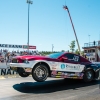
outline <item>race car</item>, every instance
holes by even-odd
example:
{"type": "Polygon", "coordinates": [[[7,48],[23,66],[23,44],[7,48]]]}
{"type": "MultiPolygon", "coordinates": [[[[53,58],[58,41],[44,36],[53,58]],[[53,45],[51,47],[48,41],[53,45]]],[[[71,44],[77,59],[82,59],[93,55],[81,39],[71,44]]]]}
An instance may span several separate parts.
{"type": "Polygon", "coordinates": [[[95,79],[98,79],[99,77],[100,70],[100,66],[97,65],[99,64],[94,64],[85,58],[81,56],[77,55],[73,53],[64,52],[61,52],[57,53],[53,53],[49,55],[45,56],[33,55],[17,56],[13,58],[11,63],[9,64],[11,69],[12,70],[16,71],[21,77],[29,77],[27,76],[32,75],[33,79],[38,82],[42,82],[46,80],[48,77],[61,78],[65,78],[63,79],[67,78],[78,79],[82,79],[86,82],[89,82],[95,79]]]}

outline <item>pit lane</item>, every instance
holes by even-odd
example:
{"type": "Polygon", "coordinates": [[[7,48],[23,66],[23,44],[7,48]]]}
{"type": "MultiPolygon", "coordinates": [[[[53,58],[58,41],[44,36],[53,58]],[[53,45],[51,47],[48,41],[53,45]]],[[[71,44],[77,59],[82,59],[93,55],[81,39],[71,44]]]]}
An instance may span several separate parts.
{"type": "Polygon", "coordinates": [[[23,78],[19,77],[21,78],[13,78],[1,79],[0,82],[0,100],[100,100],[100,84],[99,86],[100,81],[94,81],[90,83],[84,83],[83,81],[79,80],[68,80],[60,79],[48,78],[48,80],[44,82],[40,83],[39,82],[35,82],[32,78],[33,77],[23,78]]]}

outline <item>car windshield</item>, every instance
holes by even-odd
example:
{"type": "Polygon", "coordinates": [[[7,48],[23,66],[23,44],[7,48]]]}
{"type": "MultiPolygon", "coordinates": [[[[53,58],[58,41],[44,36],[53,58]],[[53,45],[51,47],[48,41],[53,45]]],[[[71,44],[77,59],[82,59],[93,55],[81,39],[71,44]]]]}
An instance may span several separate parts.
{"type": "Polygon", "coordinates": [[[64,52],[61,52],[57,53],[53,53],[49,55],[47,55],[47,57],[54,58],[55,58],[55,59],[59,57],[63,54],[64,54],[64,52]]]}

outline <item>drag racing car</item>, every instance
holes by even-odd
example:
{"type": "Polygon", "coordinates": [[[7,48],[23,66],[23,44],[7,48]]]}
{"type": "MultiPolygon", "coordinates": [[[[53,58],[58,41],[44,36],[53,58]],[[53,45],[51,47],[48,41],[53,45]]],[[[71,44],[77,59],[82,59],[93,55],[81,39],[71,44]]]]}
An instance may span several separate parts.
{"type": "Polygon", "coordinates": [[[99,64],[94,64],[85,58],[81,56],[71,53],[65,52],[64,52],[61,52],[57,53],[53,53],[49,55],[45,56],[32,55],[18,56],[17,56],[13,58],[11,63],[9,64],[11,69],[12,70],[16,71],[21,77],[29,77],[27,76],[32,75],[33,79],[36,81],[41,82],[45,81],[48,77],[61,78],[65,78],[63,79],[67,78],[78,79],[82,79],[86,82],[89,82],[95,79],[98,79],[99,77],[100,70],[100,66],[97,65],[99,64]]]}

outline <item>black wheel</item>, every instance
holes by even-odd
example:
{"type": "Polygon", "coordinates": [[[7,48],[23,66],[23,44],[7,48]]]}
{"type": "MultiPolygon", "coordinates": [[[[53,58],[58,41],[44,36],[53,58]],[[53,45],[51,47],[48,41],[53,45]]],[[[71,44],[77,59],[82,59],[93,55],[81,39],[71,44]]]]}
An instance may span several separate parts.
{"type": "Polygon", "coordinates": [[[43,64],[39,64],[37,65],[33,68],[32,75],[33,79],[38,82],[42,82],[46,80],[49,74],[49,72],[47,66],[43,64]]]}
{"type": "Polygon", "coordinates": [[[18,74],[22,77],[27,77],[31,74],[27,73],[23,72],[24,73],[20,73],[18,74]]]}
{"type": "Polygon", "coordinates": [[[94,73],[93,70],[86,70],[84,73],[83,79],[85,82],[89,82],[93,81],[94,77],[94,73]]]}

